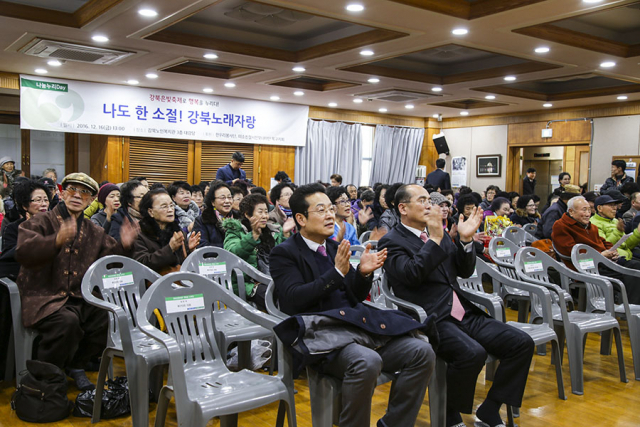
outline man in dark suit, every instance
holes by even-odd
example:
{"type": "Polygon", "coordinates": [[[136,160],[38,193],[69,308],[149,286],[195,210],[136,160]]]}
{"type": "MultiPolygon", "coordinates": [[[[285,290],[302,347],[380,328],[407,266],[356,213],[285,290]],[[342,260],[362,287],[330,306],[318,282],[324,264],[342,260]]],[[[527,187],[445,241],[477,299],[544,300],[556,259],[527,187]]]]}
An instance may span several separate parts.
{"type": "MultiPolygon", "coordinates": [[[[387,413],[376,424],[380,427],[414,426],[435,362],[435,356],[431,344],[408,334],[424,326],[407,315],[396,310],[380,310],[361,304],[370,291],[373,271],[383,266],[387,251],[371,253],[368,248],[362,255],[356,270],[350,264],[350,243],[344,239],[340,245],[328,238],[334,233],[335,211],[321,184],[303,185],[295,190],[289,201],[299,232],[272,250],[270,256],[270,269],[281,310],[290,315],[300,315],[284,321],[278,328],[287,323],[316,328],[313,335],[330,334],[330,352],[314,367],[324,373],[342,379],[342,409],[339,422],[340,427],[370,426],[371,400],[380,371],[400,372],[392,388],[387,413]],[[338,321],[338,325],[334,321],[330,330],[318,324],[318,318],[338,321]],[[298,317],[311,318],[315,324],[309,325],[298,317]],[[342,346],[334,343],[346,341],[342,346]]],[[[299,347],[308,347],[308,335],[304,334],[294,343],[299,347]]]]}
{"type": "Polygon", "coordinates": [[[425,189],[417,185],[407,185],[400,188],[396,194],[396,206],[401,216],[401,223],[380,240],[378,248],[388,250],[385,271],[396,296],[422,306],[428,314],[435,315],[440,341],[437,354],[447,362],[447,426],[464,427],[460,413],[471,413],[477,376],[483,367],[488,353],[501,359],[492,386],[486,399],[476,412],[476,416],[485,424],[492,427],[503,424],[498,411],[503,403],[520,407],[535,343],[526,333],[489,317],[465,298],[461,293],[456,277],[470,277],[475,270],[475,255],[472,244],[474,235],[482,220],[482,209],[475,208],[466,221],[461,215],[458,225],[459,240],[455,241],[443,230],[440,206],[432,206],[429,195],[425,189]]]}
{"type": "Polygon", "coordinates": [[[428,174],[426,184],[430,184],[437,190],[446,190],[451,189],[450,178],[449,174],[444,171],[446,164],[445,159],[440,158],[436,160],[436,170],[428,174]]]}
{"type": "Polygon", "coordinates": [[[242,180],[246,180],[246,175],[245,171],[241,168],[245,160],[244,156],[241,152],[237,151],[233,153],[231,162],[228,164],[218,169],[216,175],[216,180],[221,180],[230,185],[236,184],[237,181],[242,180]]]}
{"type": "Polygon", "coordinates": [[[531,195],[535,194],[535,187],[537,182],[536,177],[537,172],[535,168],[531,167],[527,169],[525,178],[523,180],[523,188],[522,195],[531,195]]]}

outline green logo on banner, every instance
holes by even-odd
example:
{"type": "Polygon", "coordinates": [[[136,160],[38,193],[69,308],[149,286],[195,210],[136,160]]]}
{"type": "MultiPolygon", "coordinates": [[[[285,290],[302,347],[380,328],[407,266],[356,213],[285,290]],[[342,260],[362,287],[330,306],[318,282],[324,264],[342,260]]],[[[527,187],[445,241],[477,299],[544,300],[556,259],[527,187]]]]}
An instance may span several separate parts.
{"type": "Polygon", "coordinates": [[[21,83],[22,87],[34,88],[35,89],[54,91],[61,92],[68,92],[68,84],[55,83],[39,81],[22,78],[21,83]]]}

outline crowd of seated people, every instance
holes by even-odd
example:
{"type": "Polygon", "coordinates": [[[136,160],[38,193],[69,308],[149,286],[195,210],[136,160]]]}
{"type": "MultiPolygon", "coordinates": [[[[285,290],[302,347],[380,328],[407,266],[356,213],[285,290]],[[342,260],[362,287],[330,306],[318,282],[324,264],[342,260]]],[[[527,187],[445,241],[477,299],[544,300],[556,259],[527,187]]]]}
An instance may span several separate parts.
{"type": "MultiPolygon", "coordinates": [[[[323,372],[343,379],[341,426],[369,425],[372,392],[381,371],[399,373],[385,417],[378,421],[379,426],[414,425],[438,354],[448,363],[447,381],[461,386],[448,388],[447,426],[464,427],[460,413],[471,413],[476,379],[489,352],[501,360],[488,396],[476,410],[476,416],[489,427],[502,425],[499,411],[502,404],[521,406],[534,346],[527,334],[488,317],[462,295],[455,278],[473,275],[477,256],[488,262],[488,241],[509,226],[537,225],[537,239],[550,239],[559,253],[567,256],[578,242],[590,245],[615,263],[640,270],[640,188],[625,173],[625,165],[616,160],[604,191],[583,193],[566,172],[560,175],[558,188],[549,196],[547,209],[541,214],[535,190],[535,170],[527,172],[525,194],[503,192],[494,184],[477,193],[470,186],[453,189],[407,183],[377,183],[372,186],[342,185],[342,175],[332,174],[328,183],[296,186],[283,170],[276,175],[277,184],[269,190],[254,186],[241,168],[245,157],[235,152],[230,163],[218,171],[219,178],[194,185],[178,180],[167,186],[140,176],[123,183],[96,182],[84,173],[68,174],[58,186],[56,172],[39,180],[22,177],[0,164],[11,191],[4,197],[7,208],[2,225],[1,275],[16,280],[22,295],[24,325],[41,334],[35,357],[64,369],[82,391],[93,387],[84,370],[90,360],[99,355],[106,343],[107,314],[83,301],[79,287],[85,271],[96,260],[111,253],[128,256],[161,274],[177,271],[190,253],[200,247],[222,247],[273,278],[281,309],[321,337],[324,322],[307,322],[307,314],[345,321],[347,326],[330,326],[338,338],[330,340],[326,358],[322,356],[323,372]],[[371,291],[373,272],[384,267],[395,295],[422,306],[431,316],[423,324],[397,310],[380,311],[363,304],[371,291]],[[354,268],[351,263],[351,246],[364,244],[358,236],[370,230],[369,240],[378,240],[377,252],[367,247],[354,268]],[[425,340],[414,338],[417,330],[440,343],[437,348],[425,340]],[[617,250],[610,249],[625,233],[630,234],[617,250]]],[[[246,279],[241,290],[234,281],[234,292],[244,292],[248,302],[265,311],[266,285],[246,279]]],[[[640,303],[640,286],[636,278],[602,267],[599,273],[624,281],[630,303],[640,303]]],[[[284,322],[283,342],[294,326],[284,322]]]]}

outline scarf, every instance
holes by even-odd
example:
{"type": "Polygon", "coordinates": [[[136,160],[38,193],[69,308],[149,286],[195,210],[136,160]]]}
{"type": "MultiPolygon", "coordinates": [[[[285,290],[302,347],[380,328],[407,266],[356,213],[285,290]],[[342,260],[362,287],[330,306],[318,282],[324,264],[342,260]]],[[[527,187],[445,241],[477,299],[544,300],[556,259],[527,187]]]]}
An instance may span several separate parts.
{"type": "Polygon", "coordinates": [[[284,207],[280,205],[279,206],[281,210],[285,215],[287,218],[291,218],[293,216],[292,214],[292,210],[284,207]]]}
{"type": "Polygon", "coordinates": [[[128,208],[128,213],[136,222],[141,220],[142,219],[142,215],[136,210],[131,207],[128,208]]]}

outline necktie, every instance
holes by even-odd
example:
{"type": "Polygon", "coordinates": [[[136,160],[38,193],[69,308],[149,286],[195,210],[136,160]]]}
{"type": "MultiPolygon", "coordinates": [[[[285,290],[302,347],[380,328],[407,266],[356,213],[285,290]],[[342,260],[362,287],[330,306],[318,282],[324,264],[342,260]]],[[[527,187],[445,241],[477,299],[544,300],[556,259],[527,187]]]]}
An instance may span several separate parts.
{"type": "Polygon", "coordinates": [[[426,232],[422,232],[420,235],[420,239],[425,243],[427,242],[428,238],[428,236],[426,232]]]}
{"type": "Polygon", "coordinates": [[[457,320],[460,321],[462,320],[465,314],[465,311],[454,289],[453,294],[453,300],[451,312],[451,316],[457,320]]]}
{"type": "Polygon", "coordinates": [[[327,253],[325,247],[321,245],[317,248],[317,253],[318,253],[324,257],[327,257],[327,253]]]}

